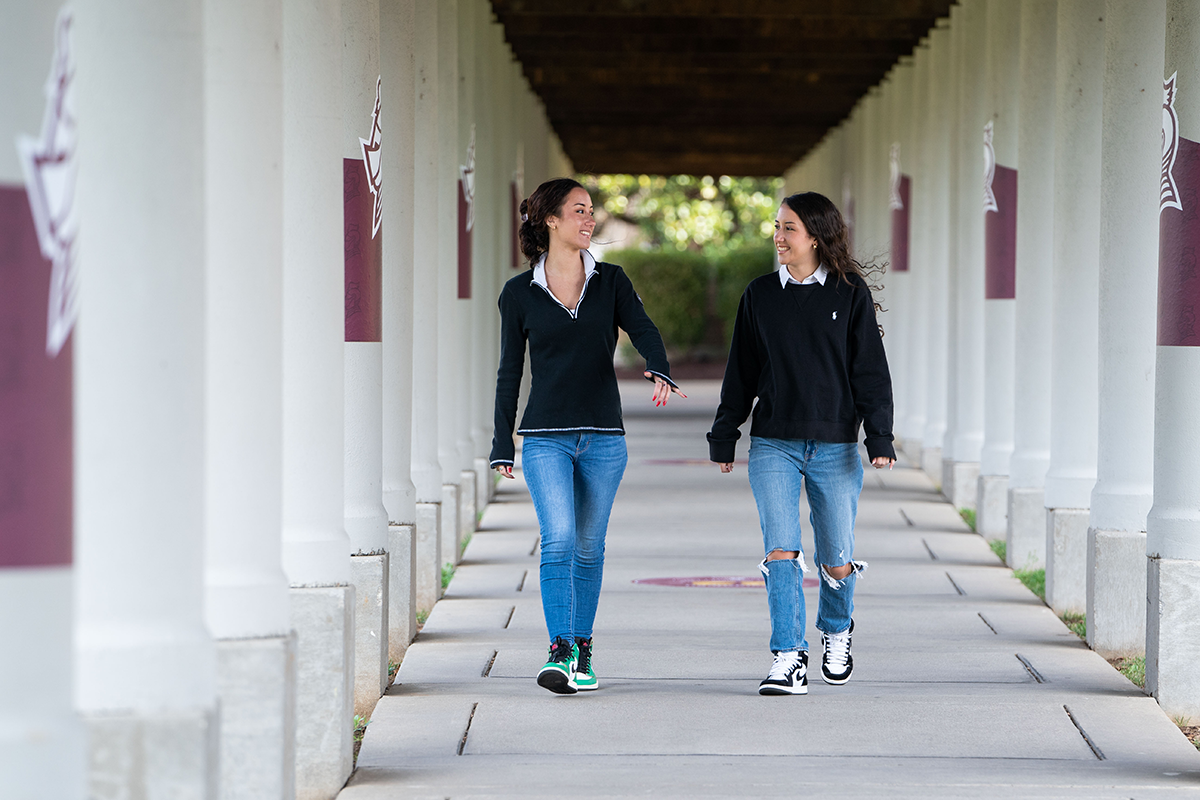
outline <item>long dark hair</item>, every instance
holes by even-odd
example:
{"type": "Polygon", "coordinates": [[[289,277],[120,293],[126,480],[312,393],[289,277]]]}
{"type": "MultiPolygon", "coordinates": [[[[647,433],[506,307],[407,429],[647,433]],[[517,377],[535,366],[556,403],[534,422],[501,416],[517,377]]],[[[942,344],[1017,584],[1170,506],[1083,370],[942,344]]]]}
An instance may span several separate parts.
{"type": "MultiPolygon", "coordinates": [[[[786,197],[783,201],[800,219],[809,235],[816,239],[818,262],[838,279],[849,283],[852,275],[861,278],[864,284],[873,292],[881,291],[883,287],[878,281],[884,270],[882,265],[861,263],[850,255],[848,228],[838,208],[825,196],[815,192],[801,192],[786,197]]],[[[879,302],[872,298],[876,313],[884,311],[879,302]]]]}
{"type": "Polygon", "coordinates": [[[520,206],[522,221],[518,232],[520,249],[525,258],[532,264],[548,251],[549,241],[547,217],[559,217],[568,195],[576,188],[585,188],[578,182],[569,178],[556,178],[542,183],[520,206]]]}

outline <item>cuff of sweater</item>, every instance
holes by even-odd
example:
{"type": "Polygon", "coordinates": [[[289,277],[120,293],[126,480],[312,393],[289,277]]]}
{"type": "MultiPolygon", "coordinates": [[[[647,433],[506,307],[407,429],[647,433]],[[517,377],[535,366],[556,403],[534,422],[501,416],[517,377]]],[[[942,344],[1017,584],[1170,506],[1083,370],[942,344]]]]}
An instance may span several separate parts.
{"type": "Polygon", "coordinates": [[[650,381],[653,381],[655,376],[662,379],[671,386],[678,389],[678,386],[668,375],[656,370],[647,368],[645,371],[650,373],[650,377],[645,378],[650,381]]]}
{"type": "Polygon", "coordinates": [[[735,453],[736,441],[716,441],[709,439],[710,460],[717,463],[732,463],[735,459],[735,453]]]}
{"type": "Polygon", "coordinates": [[[895,460],[896,456],[891,435],[886,437],[867,437],[864,442],[867,450],[869,459],[873,460],[878,457],[883,457],[895,460]]]}

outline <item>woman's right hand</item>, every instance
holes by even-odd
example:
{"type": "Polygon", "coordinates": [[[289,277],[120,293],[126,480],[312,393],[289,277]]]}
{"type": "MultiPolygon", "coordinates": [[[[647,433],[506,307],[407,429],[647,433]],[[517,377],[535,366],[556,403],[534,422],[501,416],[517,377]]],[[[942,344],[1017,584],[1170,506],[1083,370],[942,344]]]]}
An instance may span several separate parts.
{"type": "Polygon", "coordinates": [[[719,463],[721,473],[728,473],[732,472],[734,464],[731,462],[727,463],[719,463]]]}
{"type": "Polygon", "coordinates": [[[512,465],[496,465],[495,470],[501,475],[509,479],[514,479],[513,470],[512,465]]]}

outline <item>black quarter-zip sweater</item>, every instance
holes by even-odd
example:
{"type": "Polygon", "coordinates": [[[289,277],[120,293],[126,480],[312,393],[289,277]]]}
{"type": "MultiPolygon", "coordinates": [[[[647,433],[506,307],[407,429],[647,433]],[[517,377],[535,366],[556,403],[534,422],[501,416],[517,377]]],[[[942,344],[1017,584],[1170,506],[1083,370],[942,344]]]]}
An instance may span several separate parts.
{"type": "Polygon", "coordinates": [[[619,327],[627,332],[634,347],[647,361],[646,369],[671,383],[664,344],[624,271],[617,265],[600,262],[587,280],[573,315],[544,288],[533,282],[531,269],[507,281],[498,300],[501,318],[501,350],[497,381],[491,467],[514,463],[513,433],[526,346],[528,342],[531,374],[530,394],[518,433],[522,435],[588,431],[624,435],[620,398],[613,363],[619,327]]]}
{"type": "Polygon", "coordinates": [[[892,432],[893,408],[890,374],[870,292],[862,278],[853,274],[846,282],[831,273],[824,283],[781,285],[779,275],[773,272],[751,281],[741,298],[717,414],[708,438],[712,462],[733,463],[740,425],[747,419],[755,400],[751,435],[787,439],[810,439],[841,443],[857,441],[859,424],[863,425],[869,457],[895,457],[892,432]]]}

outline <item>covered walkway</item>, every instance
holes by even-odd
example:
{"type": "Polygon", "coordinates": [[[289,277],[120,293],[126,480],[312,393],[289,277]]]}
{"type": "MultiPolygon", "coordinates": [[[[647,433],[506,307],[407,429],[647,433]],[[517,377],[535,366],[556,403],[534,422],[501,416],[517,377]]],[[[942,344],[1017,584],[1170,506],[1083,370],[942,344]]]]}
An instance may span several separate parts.
{"type": "MultiPolygon", "coordinates": [[[[555,696],[536,686],[533,677],[546,656],[538,586],[537,523],[523,482],[505,482],[469,544],[458,570],[373,715],[355,773],[339,800],[436,797],[800,797],[812,795],[861,798],[930,797],[1200,797],[1200,756],[1157,705],[1088,648],[1004,567],[919,470],[903,460],[893,472],[867,470],[855,554],[871,563],[856,592],[855,677],[843,687],[827,686],[815,675],[806,697],[760,697],[756,686],[770,660],[765,592],[760,588],[718,588],[722,577],[758,581],[761,537],[743,463],[729,476],[708,462],[705,437],[718,384],[686,384],[689,398],[659,410],[648,406],[642,384],[624,386],[630,463],[613,512],[595,640],[601,689],[591,695],[555,696]],[[643,582],[663,578],[719,579],[687,588],[643,582]]],[[[808,634],[813,653],[815,592],[811,587],[808,634]]]]}

